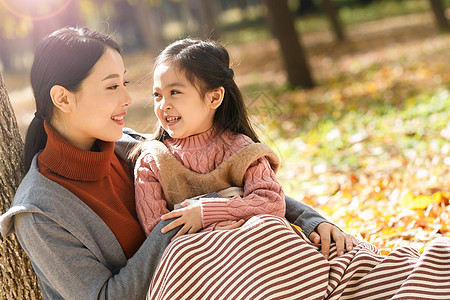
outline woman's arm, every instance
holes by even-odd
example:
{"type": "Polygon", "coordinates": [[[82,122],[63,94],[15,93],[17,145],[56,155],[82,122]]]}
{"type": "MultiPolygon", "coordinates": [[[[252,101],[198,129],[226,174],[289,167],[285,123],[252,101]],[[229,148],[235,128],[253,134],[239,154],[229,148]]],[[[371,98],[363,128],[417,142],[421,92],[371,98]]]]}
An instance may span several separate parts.
{"type": "Polygon", "coordinates": [[[165,223],[158,224],[134,256],[124,263],[118,253],[95,253],[66,229],[42,214],[25,213],[16,216],[15,229],[20,242],[25,251],[29,255],[34,269],[39,279],[40,285],[44,298],[53,299],[144,299],[160,258],[176,230],[164,235],[159,232],[165,223]]]}
{"type": "Polygon", "coordinates": [[[315,230],[318,225],[323,222],[329,222],[315,210],[309,206],[287,195],[285,196],[286,208],[286,212],[285,216],[288,221],[300,227],[306,235],[309,237],[311,233],[315,230]]]}
{"type": "Polygon", "coordinates": [[[321,244],[321,251],[324,256],[328,258],[331,241],[335,241],[338,255],[344,254],[345,250],[350,251],[358,242],[355,237],[343,231],[338,227],[328,221],[312,208],[286,195],[285,197],[286,203],[286,219],[290,222],[300,227],[313,243],[321,244]]]}

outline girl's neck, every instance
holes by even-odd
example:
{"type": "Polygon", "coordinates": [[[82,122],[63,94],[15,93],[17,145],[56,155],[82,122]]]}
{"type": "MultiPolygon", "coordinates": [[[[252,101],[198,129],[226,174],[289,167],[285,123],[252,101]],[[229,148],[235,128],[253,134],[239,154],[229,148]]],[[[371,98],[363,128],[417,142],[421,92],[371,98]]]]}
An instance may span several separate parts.
{"type": "Polygon", "coordinates": [[[211,128],[204,132],[198,134],[192,135],[188,137],[179,139],[170,137],[165,140],[165,142],[169,143],[175,147],[178,148],[188,149],[195,150],[203,148],[211,143],[215,138],[218,132],[217,128],[213,125],[211,128]]]}

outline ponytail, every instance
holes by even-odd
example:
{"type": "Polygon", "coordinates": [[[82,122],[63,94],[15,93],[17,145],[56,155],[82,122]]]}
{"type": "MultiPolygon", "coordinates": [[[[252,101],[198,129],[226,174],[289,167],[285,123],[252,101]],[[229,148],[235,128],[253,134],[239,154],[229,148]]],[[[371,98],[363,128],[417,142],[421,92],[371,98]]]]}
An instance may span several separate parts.
{"type": "Polygon", "coordinates": [[[35,114],[35,116],[30,124],[26,134],[25,143],[25,154],[24,163],[26,173],[30,169],[32,160],[35,155],[46,146],[47,136],[44,126],[44,120],[42,117],[35,114]]]}

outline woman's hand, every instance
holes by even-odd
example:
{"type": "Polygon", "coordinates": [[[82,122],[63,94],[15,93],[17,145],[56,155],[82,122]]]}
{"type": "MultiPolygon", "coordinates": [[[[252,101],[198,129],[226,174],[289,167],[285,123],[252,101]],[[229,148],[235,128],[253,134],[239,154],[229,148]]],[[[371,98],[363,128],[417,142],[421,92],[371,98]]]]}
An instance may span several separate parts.
{"type": "Polygon", "coordinates": [[[172,239],[173,240],[178,237],[186,233],[191,234],[196,232],[203,228],[202,224],[201,213],[201,203],[199,202],[178,210],[172,211],[166,214],[161,216],[161,220],[165,220],[174,218],[178,218],[163,228],[160,232],[165,233],[179,226],[184,225],[172,239]]]}
{"type": "Polygon", "coordinates": [[[340,230],[339,228],[329,223],[323,222],[318,225],[315,231],[311,233],[309,237],[311,241],[317,244],[321,244],[321,252],[328,260],[331,241],[334,240],[336,244],[336,248],[338,256],[343,255],[345,251],[350,251],[358,244],[358,240],[353,236],[340,230]]]}
{"type": "Polygon", "coordinates": [[[217,222],[213,229],[214,231],[225,230],[230,230],[238,228],[244,224],[244,220],[242,219],[238,221],[233,220],[229,220],[217,222]]]}

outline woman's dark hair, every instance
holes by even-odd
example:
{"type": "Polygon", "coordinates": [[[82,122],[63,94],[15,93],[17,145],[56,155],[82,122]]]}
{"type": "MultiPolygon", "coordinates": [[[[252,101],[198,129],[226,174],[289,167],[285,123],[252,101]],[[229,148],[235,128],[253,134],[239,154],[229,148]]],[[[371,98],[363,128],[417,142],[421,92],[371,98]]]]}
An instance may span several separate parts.
{"type": "Polygon", "coordinates": [[[46,146],[47,135],[44,129],[44,120],[50,120],[53,114],[54,106],[50,95],[50,91],[53,86],[59,85],[72,92],[78,91],[83,80],[89,75],[92,68],[102,56],[108,47],[116,50],[122,54],[121,48],[112,38],[101,33],[84,28],[79,28],[65,27],[54,32],[46,37],[38,46],[36,50],[33,64],[30,73],[30,79],[36,105],[36,112],[34,118],[28,128],[25,141],[25,167],[28,172],[33,156],[46,146]]]}
{"type": "MultiPolygon", "coordinates": [[[[248,136],[255,142],[260,142],[250,123],[244,101],[241,93],[234,80],[234,73],[230,66],[230,57],[225,47],[218,43],[213,41],[207,41],[195,40],[187,38],[175,42],[165,48],[157,58],[153,69],[162,64],[175,67],[184,74],[189,82],[199,89],[200,94],[203,98],[207,92],[220,87],[225,88],[224,98],[222,103],[218,108],[214,116],[214,124],[222,130],[230,130],[231,132],[244,134],[248,136]]],[[[161,125],[155,132],[155,138],[159,140],[164,140],[168,135],[161,125]]]]}

